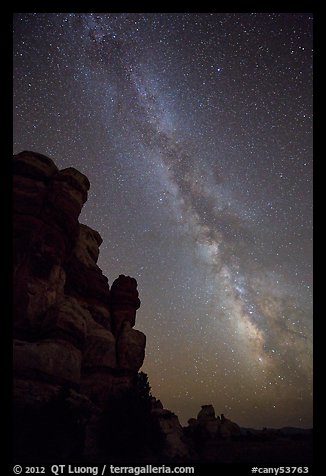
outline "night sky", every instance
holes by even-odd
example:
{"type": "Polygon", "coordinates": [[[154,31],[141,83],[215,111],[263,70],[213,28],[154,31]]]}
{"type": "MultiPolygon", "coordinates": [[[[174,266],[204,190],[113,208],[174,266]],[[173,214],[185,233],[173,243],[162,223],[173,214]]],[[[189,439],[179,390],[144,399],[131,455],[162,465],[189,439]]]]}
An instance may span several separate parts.
{"type": "Polygon", "coordinates": [[[14,153],[30,149],[50,156],[60,168],[73,166],[88,176],[92,188],[79,220],[99,231],[103,239],[98,263],[111,284],[120,273],[136,277],[142,303],[135,326],[147,335],[146,357],[142,370],[148,374],[153,394],[178,415],[183,424],[198,413],[202,404],[213,404],[217,414],[223,413],[240,425],[253,427],[312,426],[312,15],[308,13],[100,13],[20,13],[14,15],[14,153]]]}

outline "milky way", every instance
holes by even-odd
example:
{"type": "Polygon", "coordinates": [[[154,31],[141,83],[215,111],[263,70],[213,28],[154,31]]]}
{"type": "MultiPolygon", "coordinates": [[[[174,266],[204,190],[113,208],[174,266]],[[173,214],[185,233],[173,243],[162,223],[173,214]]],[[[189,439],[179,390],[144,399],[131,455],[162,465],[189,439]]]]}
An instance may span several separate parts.
{"type": "Polygon", "coordinates": [[[312,16],[307,13],[118,14],[72,13],[23,13],[14,15],[14,152],[33,150],[51,156],[60,168],[73,166],[87,175],[91,183],[91,190],[80,220],[99,231],[103,238],[99,264],[111,284],[120,273],[136,277],[142,303],[135,325],[148,335],[144,370],[148,373],[153,393],[165,406],[178,414],[182,423],[197,414],[202,404],[213,404],[217,413],[224,413],[243,426],[310,426],[312,422],[312,46],[312,16]]]}

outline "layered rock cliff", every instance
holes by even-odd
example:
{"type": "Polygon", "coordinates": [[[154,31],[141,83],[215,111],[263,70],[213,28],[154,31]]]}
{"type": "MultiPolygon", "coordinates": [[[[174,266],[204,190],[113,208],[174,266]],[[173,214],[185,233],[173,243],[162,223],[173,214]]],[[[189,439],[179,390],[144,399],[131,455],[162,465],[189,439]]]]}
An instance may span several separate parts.
{"type": "Polygon", "coordinates": [[[49,157],[33,152],[25,151],[13,157],[14,188],[13,201],[14,266],[13,285],[14,320],[13,324],[14,344],[14,386],[15,408],[17,412],[36,405],[41,406],[60,394],[63,388],[69,390],[71,399],[78,405],[99,406],[111,396],[131,387],[144,359],[146,339],[143,333],[134,329],[136,312],[140,305],[136,280],[122,274],[114,281],[110,290],[108,280],[97,265],[99,250],[102,240],[98,232],[85,225],[79,223],[78,219],[90,187],[87,177],[72,167],[60,170],[49,157]]]}

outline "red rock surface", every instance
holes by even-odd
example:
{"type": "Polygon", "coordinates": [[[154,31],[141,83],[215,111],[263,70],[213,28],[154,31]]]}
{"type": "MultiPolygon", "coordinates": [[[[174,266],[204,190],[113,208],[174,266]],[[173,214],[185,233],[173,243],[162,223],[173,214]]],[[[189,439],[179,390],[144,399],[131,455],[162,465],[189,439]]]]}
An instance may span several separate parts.
{"type": "Polygon", "coordinates": [[[14,157],[14,218],[13,222],[14,236],[14,369],[19,390],[15,398],[25,399],[22,389],[32,386],[42,393],[42,384],[45,392],[49,385],[67,385],[80,391],[97,403],[104,402],[110,395],[130,386],[144,359],[146,340],[144,334],[131,328],[135,325],[136,310],[140,307],[136,279],[122,275],[113,283],[111,293],[108,280],[97,265],[99,250],[102,240],[98,232],[85,225],[79,223],[78,219],[90,187],[87,177],[72,167],[60,171],[51,159],[35,152],[24,151],[14,157]]]}
{"type": "Polygon", "coordinates": [[[129,322],[131,327],[135,326],[136,311],[140,306],[140,302],[137,289],[137,283],[135,279],[128,276],[120,275],[113,283],[111,289],[111,299],[112,321],[116,335],[117,335],[121,332],[122,326],[125,321],[129,322]]]}

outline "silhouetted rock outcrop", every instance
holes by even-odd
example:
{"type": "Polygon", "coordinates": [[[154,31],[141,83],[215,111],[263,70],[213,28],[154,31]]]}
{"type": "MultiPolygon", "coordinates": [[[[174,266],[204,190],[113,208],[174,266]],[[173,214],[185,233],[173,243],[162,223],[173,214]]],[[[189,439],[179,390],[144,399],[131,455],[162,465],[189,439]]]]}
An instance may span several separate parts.
{"type": "Polygon", "coordinates": [[[129,322],[130,327],[134,327],[135,323],[136,311],[140,306],[140,302],[137,289],[137,283],[135,279],[128,276],[120,275],[113,283],[111,289],[111,306],[114,329],[117,336],[120,332],[124,322],[129,322]]]}
{"type": "Polygon", "coordinates": [[[228,438],[237,437],[241,435],[241,430],[239,426],[234,422],[224,417],[224,414],[221,415],[220,434],[222,438],[228,438]]]}
{"type": "Polygon", "coordinates": [[[152,411],[152,415],[162,439],[163,444],[160,453],[160,458],[166,458],[169,460],[186,460],[192,457],[191,451],[186,441],[183,429],[177,416],[172,412],[157,405],[152,411]]]}
{"type": "Polygon", "coordinates": [[[94,405],[101,405],[110,397],[132,387],[136,375],[144,360],[146,339],[144,334],[131,328],[135,325],[136,311],[140,306],[136,279],[121,275],[114,281],[111,294],[107,279],[97,265],[99,250],[102,240],[99,233],[79,223],[78,218],[85,202],[90,185],[87,178],[74,168],[59,170],[51,159],[38,153],[25,151],[13,157],[14,181],[14,301],[14,381],[16,413],[27,411],[28,406],[32,412],[43,408],[58,397],[62,388],[70,389],[65,398],[70,406],[81,401],[94,413],[94,405]],[[68,393],[74,391],[73,397],[68,393]]]}
{"type": "Polygon", "coordinates": [[[188,427],[184,428],[186,433],[192,441],[195,447],[199,453],[202,453],[207,445],[213,440],[231,439],[240,436],[241,432],[240,427],[235,423],[230,420],[225,418],[223,414],[216,417],[214,407],[211,405],[203,405],[196,419],[192,418],[188,420],[188,427]]]}

